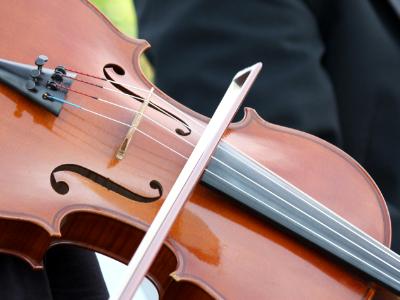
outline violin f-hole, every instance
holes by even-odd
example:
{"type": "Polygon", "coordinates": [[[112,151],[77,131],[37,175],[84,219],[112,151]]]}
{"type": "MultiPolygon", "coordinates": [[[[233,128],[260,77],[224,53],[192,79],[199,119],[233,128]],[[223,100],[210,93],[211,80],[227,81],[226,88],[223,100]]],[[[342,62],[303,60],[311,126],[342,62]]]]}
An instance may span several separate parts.
{"type": "Polygon", "coordinates": [[[53,169],[50,175],[50,181],[51,185],[55,192],[61,195],[66,195],[69,191],[69,185],[64,181],[57,181],[55,177],[55,173],[66,171],[73,172],[87,178],[93,182],[98,184],[122,196],[131,200],[143,203],[148,203],[153,202],[160,199],[163,193],[163,188],[160,182],[156,180],[150,181],[149,186],[152,189],[157,191],[159,195],[152,197],[147,197],[136,193],[132,191],[97,173],[89,169],[79,165],[73,164],[63,164],[53,169]]]}
{"type": "MultiPolygon", "coordinates": [[[[108,70],[111,69],[115,73],[121,76],[125,75],[125,71],[120,65],[109,63],[111,64],[106,64],[103,68],[103,73],[105,77],[115,88],[124,93],[130,96],[139,102],[144,103],[145,99],[136,93],[128,89],[126,85],[119,84],[109,73],[108,70]]],[[[148,106],[149,107],[169,117],[182,124],[182,128],[176,128],[175,131],[178,134],[182,136],[188,136],[192,131],[187,123],[173,113],[163,108],[152,102],[150,102],[148,106]]]]}

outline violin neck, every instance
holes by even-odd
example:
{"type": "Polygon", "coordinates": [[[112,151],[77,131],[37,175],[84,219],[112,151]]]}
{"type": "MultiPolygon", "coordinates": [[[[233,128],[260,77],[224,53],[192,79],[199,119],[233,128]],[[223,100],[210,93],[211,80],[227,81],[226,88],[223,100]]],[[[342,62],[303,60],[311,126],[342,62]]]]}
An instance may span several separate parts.
{"type": "Polygon", "coordinates": [[[274,221],[332,254],[370,276],[375,280],[393,289],[396,293],[400,293],[400,256],[338,215],[280,177],[243,154],[225,142],[220,142],[215,155],[215,159],[210,162],[202,178],[203,182],[222,192],[269,219],[274,221]]]}

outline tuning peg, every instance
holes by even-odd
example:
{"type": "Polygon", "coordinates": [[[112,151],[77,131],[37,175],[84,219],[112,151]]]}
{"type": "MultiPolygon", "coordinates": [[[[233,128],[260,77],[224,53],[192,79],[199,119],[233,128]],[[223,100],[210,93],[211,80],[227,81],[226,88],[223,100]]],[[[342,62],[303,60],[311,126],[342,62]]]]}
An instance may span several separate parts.
{"type": "Polygon", "coordinates": [[[39,71],[41,71],[44,64],[48,61],[48,57],[45,55],[39,55],[36,59],[35,64],[38,68],[39,71]]]}

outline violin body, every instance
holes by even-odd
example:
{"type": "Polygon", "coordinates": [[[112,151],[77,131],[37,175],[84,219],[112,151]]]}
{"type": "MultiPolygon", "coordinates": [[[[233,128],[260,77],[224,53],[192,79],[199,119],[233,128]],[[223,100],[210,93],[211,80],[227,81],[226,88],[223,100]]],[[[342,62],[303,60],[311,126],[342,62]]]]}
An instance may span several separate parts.
{"type": "MultiPolygon", "coordinates": [[[[115,160],[115,153],[125,136],[127,128],[73,107],[64,106],[59,116],[55,116],[4,84],[0,84],[0,167],[0,198],[1,208],[0,231],[0,251],[20,257],[35,268],[41,268],[43,257],[48,248],[67,243],[98,251],[123,262],[128,262],[186,161],[142,134],[135,133],[124,159],[115,160]]],[[[371,299],[376,289],[368,278],[309,243],[244,207],[223,194],[199,183],[172,229],[148,275],[158,288],[161,297],[168,299],[201,299],[216,298],[239,299],[371,299]]],[[[1,58],[31,64],[39,53],[49,56],[48,68],[54,68],[60,64],[100,77],[109,76],[116,81],[134,85],[142,89],[132,93],[144,99],[153,85],[142,73],[139,64],[139,57],[149,45],[144,40],[132,40],[120,33],[99,11],[86,1],[31,1],[17,0],[4,5],[0,13],[1,58]]],[[[337,148],[309,134],[271,124],[263,120],[252,109],[247,109],[243,120],[231,126],[225,135],[224,140],[322,203],[388,247],[391,237],[390,219],[383,197],[370,177],[354,160],[337,148]]],[[[175,119],[153,108],[146,110],[148,115],[177,134],[166,133],[144,118],[140,125],[141,130],[186,156],[190,155],[192,147],[180,141],[176,129],[185,129],[181,120],[192,129],[184,138],[195,144],[208,120],[178,103],[155,87],[154,93],[172,105],[167,107],[161,100],[156,104],[177,115],[175,119]]],[[[68,92],[67,99],[128,124],[132,122],[133,113],[68,92]]],[[[72,87],[136,110],[142,105],[140,101],[78,82],[74,82],[72,87]]]]}

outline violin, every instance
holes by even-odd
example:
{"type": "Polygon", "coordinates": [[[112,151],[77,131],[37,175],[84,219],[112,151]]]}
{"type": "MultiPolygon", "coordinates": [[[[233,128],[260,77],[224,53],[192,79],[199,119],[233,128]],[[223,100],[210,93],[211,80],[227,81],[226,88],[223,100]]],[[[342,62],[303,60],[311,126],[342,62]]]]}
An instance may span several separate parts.
{"type": "MultiPolygon", "coordinates": [[[[5,5],[0,12],[0,37],[3,42],[0,51],[0,113],[1,161],[0,186],[1,216],[0,252],[20,257],[36,269],[41,269],[43,257],[49,248],[61,244],[71,244],[99,252],[123,262],[128,263],[208,123],[208,119],[173,100],[145,78],[139,64],[139,56],[150,46],[146,41],[130,39],[122,34],[88,1],[38,1],[16,0],[5,5]]],[[[400,256],[389,249],[391,237],[390,219],[385,202],[377,186],[363,168],[343,151],[312,135],[266,122],[252,109],[246,109],[244,118],[226,131],[194,191],[179,215],[147,275],[156,286],[161,299],[372,299],[381,289],[400,294],[400,256]]]]}

